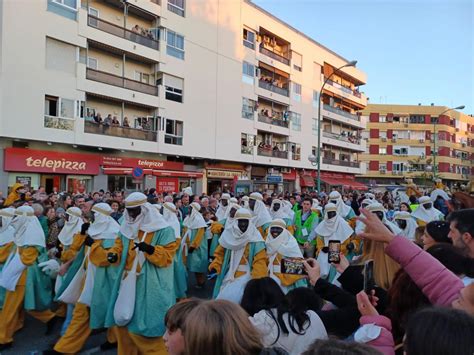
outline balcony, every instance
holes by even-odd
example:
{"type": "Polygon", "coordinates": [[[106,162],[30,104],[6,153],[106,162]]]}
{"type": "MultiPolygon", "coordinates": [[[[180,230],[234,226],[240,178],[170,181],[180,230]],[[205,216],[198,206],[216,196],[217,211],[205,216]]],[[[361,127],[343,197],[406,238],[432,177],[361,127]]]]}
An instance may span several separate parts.
{"type": "Polygon", "coordinates": [[[158,87],[130,79],[104,72],[89,68],[87,68],[86,75],[87,79],[123,88],[155,96],[158,96],[158,87]]]}
{"type": "Polygon", "coordinates": [[[259,87],[260,87],[267,90],[284,96],[289,97],[289,91],[288,89],[283,87],[283,84],[281,87],[279,86],[274,85],[271,83],[262,79],[260,79],[259,82],[259,87]]]}
{"type": "Polygon", "coordinates": [[[258,147],[257,154],[261,156],[272,157],[283,159],[288,159],[288,152],[286,151],[273,150],[271,147],[258,147]]]}
{"type": "Polygon", "coordinates": [[[287,128],[289,127],[289,123],[288,120],[286,120],[274,117],[269,117],[265,115],[259,114],[258,115],[258,121],[261,122],[270,124],[275,125],[281,127],[287,128]]]}
{"type": "Polygon", "coordinates": [[[117,126],[107,126],[91,121],[85,120],[84,132],[93,134],[113,136],[124,138],[136,139],[141,140],[156,142],[157,140],[157,133],[156,131],[125,127],[117,126]]]}
{"type": "Polygon", "coordinates": [[[260,53],[261,53],[284,64],[286,65],[290,65],[290,59],[285,57],[278,53],[269,49],[265,48],[264,44],[261,44],[260,47],[260,53]]]}
{"type": "Polygon", "coordinates": [[[348,87],[342,85],[329,79],[327,82],[328,84],[337,88],[348,94],[350,94],[356,96],[356,97],[361,98],[361,94],[358,90],[354,90],[348,87]]]}
{"type": "Polygon", "coordinates": [[[95,28],[113,35],[156,50],[159,50],[159,46],[158,33],[157,29],[147,30],[147,35],[143,35],[141,34],[116,25],[91,15],[88,15],[88,25],[95,28]]]}
{"type": "Polygon", "coordinates": [[[74,131],[74,125],[75,119],[71,118],[67,118],[54,116],[45,115],[44,118],[44,127],[47,128],[57,129],[61,130],[70,131],[74,131]]]}
{"type": "Polygon", "coordinates": [[[345,117],[353,120],[360,121],[360,116],[353,114],[350,113],[346,111],[338,109],[338,108],[331,106],[327,104],[323,104],[323,109],[327,110],[328,111],[345,117]]]}
{"type": "Polygon", "coordinates": [[[355,168],[360,168],[360,163],[358,162],[347,161],[343,160],[339,160],[328,158],[323,158],[323,164],[336,165],[355,168]]]}
{"type": "Polygon", "coordinates": [[[341,141],[343,141],[354,144],[358,144],[357,145],[361,143],[361,138],[356,135],[351,135],[351,136],[339,134],[334,133],[330,132],[323,131],[323,137],[334,139],[341,141]]]}

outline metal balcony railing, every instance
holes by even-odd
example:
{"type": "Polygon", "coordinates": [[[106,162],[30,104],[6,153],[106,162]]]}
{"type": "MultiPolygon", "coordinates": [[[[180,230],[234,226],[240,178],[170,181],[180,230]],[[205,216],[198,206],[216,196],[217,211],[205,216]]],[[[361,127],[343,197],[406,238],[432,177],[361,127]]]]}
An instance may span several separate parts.
{"type": "Polygon", "coordinates": [[[341,110],[335,107],[325,104],[323,104],[323,109],[348,118],[351,119],[358,121],[360,121],[360,117],[357,115],[352,114],[343,110],[341,110]]]}
{"type": "Polygon", "coordinates": [[[269,117],[264,115],[259,114],[258,117],[258,121],[282,127],[288,128],[289,126],[289,122],[281,119],[269,117]]]}
{"type": "Polygon", "coordinates": [[[263,148],[259,147],[257,151],[257,154],[261,156],[273,157],[283,159],[288,159],[288,152],[286,151],[280,151],[274,150],[270,148],[263,148]]]}
{"type": "Polygon", "coordinates": [[[354,144],[358,144],[357,145],[361,143],[361,139],[353,136],[345,136],[343,135],[330,132],[323,131],[323,137],[325,137],[342,141],[354,144]]]}
{"type": "Polygon", "coordinates": [[[358,90],[354,90],[350,88],[344,86],[340,84],[329,79],[327,82],[330,85],[340,89],[344,92],[355,96],[359,98],[361,98],[361,94],[358,90]]]}
{"type": "Polygon", "coordinates": [[[89,68],[87,68],[86,75],[87,79],[104,83],[111,85],[120,87],[136,91],[155,96],[158,96],[158,87],[130,79],[104,72],[89,68]]]}
{"type": "Polygon", "coordinates": [[[289,90],[284,88],[281,88],[277,86],[275,86],[265,81],[261,80],[259,80],[259,87],[287,97],[289,97],[289,90]]]}
{"type": "Polygon", "coordinates": [[[260,46],[260,53],[261,53],[284,64],[289,65],[290,65],[290,59],[282,56],[281,55],[266,48],[265,48],[262,43],[260,46]]]}
{"type": "Polygon", "coordinates": [[[360,163],[359,162],[355,162],[342,160],[331,159],[327,158],[323,158],[323,164],[336,165],[349,167],[358,168],[360,167],[360,163]]]}
{"type": "Polygon", "coordinates": [[[150,141],[157,142],[157,131],[139,129],[126,127],[116,126],[107,126],[90,121],[85,121],[84,130],[85,133],[114,136],[118,137],[134,139],[150,141]]]}

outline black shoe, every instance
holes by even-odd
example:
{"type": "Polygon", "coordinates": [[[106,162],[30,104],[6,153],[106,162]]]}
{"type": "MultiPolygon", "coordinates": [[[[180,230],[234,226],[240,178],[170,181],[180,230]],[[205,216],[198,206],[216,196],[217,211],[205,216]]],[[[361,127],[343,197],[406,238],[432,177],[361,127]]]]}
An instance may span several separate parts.
{"type": "Polygon", "coordinates": [[[53,330],[55,325],[59,319],[57,316],[54,316],[53,318],[46,323],[46,328],[47,326],[46,332],[45,334],[47,335],[51,334],[53,330]]]}
{"type": "Polygon", "coordinates": [[[6,350],[12,347],[13,343],[14,342],[8,342],[10,343],[0,344],[0,351],[6,350]]]}
{"type": "Polygon", "coordinates": [[[105,351],[117,348],[118,344],[116,343],[111,343],[107,341],[99,346],[102,351],[105,351]]]}

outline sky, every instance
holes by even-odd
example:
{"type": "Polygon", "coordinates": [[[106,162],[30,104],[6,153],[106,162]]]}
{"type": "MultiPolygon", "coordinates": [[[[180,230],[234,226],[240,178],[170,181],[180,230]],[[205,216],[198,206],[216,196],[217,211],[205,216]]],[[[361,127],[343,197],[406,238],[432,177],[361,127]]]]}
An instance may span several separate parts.
{"type": "Polygon", "coordinates": [[[367,74],[367,84],[361,87],[372,103],[404,104],[441,105],[450,107],[465,105],[464,113],[474,115],[474,0],[264,0],[252,0],[256,4],[345,58],[358,61],[357,67],[367,74]]]}

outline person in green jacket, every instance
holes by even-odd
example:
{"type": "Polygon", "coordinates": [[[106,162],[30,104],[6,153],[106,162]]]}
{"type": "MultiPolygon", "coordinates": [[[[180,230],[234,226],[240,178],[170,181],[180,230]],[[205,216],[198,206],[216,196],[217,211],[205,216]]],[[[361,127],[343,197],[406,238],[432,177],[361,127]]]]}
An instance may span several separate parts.
{"type": "Polygon", "coordinates": [[[305,257],[314,257],[315,249],[315,229],[319,222],[319,219],[316,212],[312,211],[311,207],[313,202],[311,198],[304,198],[302,205],[303,209],[296,212],[295,217],[294,223],[295,233],[294,235],[299,245],[301,251],[305,257]]]}

